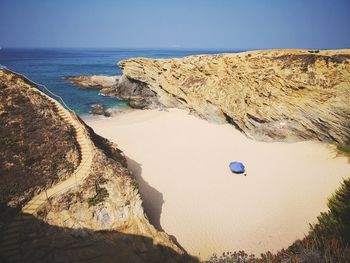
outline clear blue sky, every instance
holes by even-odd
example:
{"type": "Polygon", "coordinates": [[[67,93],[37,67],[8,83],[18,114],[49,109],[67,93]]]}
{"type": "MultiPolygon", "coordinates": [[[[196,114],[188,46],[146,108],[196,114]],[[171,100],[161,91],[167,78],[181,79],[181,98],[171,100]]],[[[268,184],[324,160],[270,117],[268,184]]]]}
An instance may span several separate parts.
{"type": "Polygon", "coordinates": [[[350,0],[206,0],[53,0],[0,0],[0,46],[7,47],[105,47],[144,48],[226,48],[233,49],[238,48],[249,49],[272,48],[341,48],[350,47],[350,0]]]}

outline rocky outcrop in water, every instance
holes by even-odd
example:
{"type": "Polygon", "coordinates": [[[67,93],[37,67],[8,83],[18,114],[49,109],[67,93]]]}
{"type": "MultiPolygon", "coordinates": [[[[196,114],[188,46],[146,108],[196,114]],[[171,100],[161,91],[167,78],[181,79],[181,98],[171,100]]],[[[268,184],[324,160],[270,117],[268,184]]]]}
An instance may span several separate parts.
{"type": "Polygon", "coordinates": [[[162,107],[162,105],[158,100],[156,93],[151,90],[145,85],[141,82],[134,80],[121,76],[110,76],[95,75],[91,76],[73,76],[65,77],[64,79],[69,81],[75,85],[81,88],[88,88],[99,89],[101,95],[115,97],[120,100],[127,101],[132,108],[143,109],[149,109],[162,107]]]}
{"type": "Polygon", "coordinates": [[[120,77],[118,76],[109,76],[97,75],[94,75],[90,76],[70,76],[64,77],[64,80],[66,80],[70,82],[75,85],[80,86],[78,87],[89,89],[89,88],[94,89],[100,89],[109,88],[115,86],[118,82],[120,77]]]}
{"type": "Polygon", "coordinates": [[[224,122],[229,122],[248,136],[259,140],[272,141],[270,140],[293,141],[308,139],[315,139],[323,141],[331,141],[339,143],[349,143],[350,125],[350,49],[344,50],[277,50],[255,51],[232,54],[206,55],[193,56],[177,59],[152,59],[140,58],[124,60],[119,63],[124,73],[123,77],[133,82],[141,83],[143,90],[148,89],[157,95],[159,103],[166,106],[186,108],[211,121],[224,122]]]}
{"type": "Polygon", "coordinates": [[[91,113],[95,115],[102,115],[106,117],[110,117],[111,115],[111,113],[107,111],[105,107],[103,106],[105,105],[98,104],[94,104],[90,106],[91,110],[91,113]]]}
{"type": "Polygon", "coordinates": [[[159,101],[157,95],[153,90],[149,89],[148,85],[142,82],[122,76],[114,90],[114,91],[109,92],[109,94],[118,98],[122,100],[128,100],[130,106],[136,108],[148,109],[160,107],[163,105],[159,101]]]}

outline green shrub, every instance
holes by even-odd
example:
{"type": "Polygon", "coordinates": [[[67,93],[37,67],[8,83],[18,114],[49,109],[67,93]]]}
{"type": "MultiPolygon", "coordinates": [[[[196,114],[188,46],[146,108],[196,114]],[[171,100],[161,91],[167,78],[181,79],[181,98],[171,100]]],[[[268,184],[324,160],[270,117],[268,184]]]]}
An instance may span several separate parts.
{"type": "Polygon", "coordinates": [[[97,183],[95,185],[95,189],[96,193],[94,197],[88,199],[88,203],[89,207],[94,206],[104,201],[109,195],[107,189],[103,187],[99,187],[101,186],[97,183]]]}
{"type": "Polygon", "coordinates": [[[3,137],[1,138],[0,139],[0,144],[2,144],[6,146],[13,146],[18,140],[17,138],[13,137],[3,137]]]}
{"type": "Polygon", "coordinates": [[[340,151],[342,153],[350,155],[350,145],[348,144],[337,144],[337,148],[339,152],[340,151]]]}
{"type": "Polygon", "coordinates": [[[336,238],[345,245],[350,245],[350,179],[348,179],[343,182],[341,186],[329,200],[328,203],[329,211],[321,214],[318,218],[318,222],[311,227],[311,235],[313,235],[329,239],[330,238],[336,238]]]}
{"type": "Polygon", "coordinates": [[[6,84],[1,82],[0,85],[0,89],[6,89],[7,87],[7,85],[6,84]]]}
{"type": "Polygon", "coordinates": [[[24,161],[25,166],[30,167],[37,161],[37,158],[34,156],[25,156],[24,161]]]}
{"type": "Polygon", "coordinates": [[[307,52],[312,53],[319,53],[321,51],[319,50],[310,50],[307,52]]]}
{"type": "Polygon", "coordinates": [[[76,132],[73,126],[69,126],[67,130],[68,136],[72,137],[70,138],[75,138],[76,134],[76,132]]]}

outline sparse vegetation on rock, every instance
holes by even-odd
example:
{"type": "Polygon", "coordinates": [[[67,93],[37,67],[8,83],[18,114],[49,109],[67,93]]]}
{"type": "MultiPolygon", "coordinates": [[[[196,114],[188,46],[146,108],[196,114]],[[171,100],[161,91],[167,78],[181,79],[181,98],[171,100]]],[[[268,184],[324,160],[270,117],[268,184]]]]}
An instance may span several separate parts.
{"type": "MultiPolygon", "coordinates": [[[[65,177],[76,167],[79,161],[79,156],[75,138],[70,133],[71,127],[62,120],[56,113],[52,104],[21,79],[12,74],[9,74],[4,71],[0,71],[0,160],[0,202],[2,206],[10,202],[14,208],[21,204],[31,197],[33,193],[39,191],[65,177]],[[71,156],[67,160],[66,156],[71,156]]],[[[1,213],[6,212],[2,209],[1,213]]]]}
{"type": "MultiPolygon", "coordinates": [[[[11,231],[23,238],[10,240],[17,248],[18,254],[24,262],[37,262],[45,259],[45,262],[57,262],[63,259],[70,262],[77,261],[102,262],[112,262],[129,259],[134,262],[195,262],[196,260],[187,255],[183,249],[176,245],[166,233],[158,231],[153,227],[145,216],[135,177],[128,170],[125,157],[116,145],[97,135],[77,117],[77,125],[84,133],[91,152],[80,153],[81,145],[77,145],[75,128],[68,124],[67,118],[73,117],[69,115],[61,118],[46,96],[37,90],[35,86],[22,78],[5,70],[0,70],[0,81],[6,83],[7,89],[0,89],[0,188],[1,200],[0,223],[0,237],[11,237],[12,233],[3,234],[11,223],[11,231]],[[30,214],[21,214],[27,219],[19,222],[19,228],[15,223],[23,217],[17,216],[20,206],[26,204],[36,194],[67,176],[71,179],[75,176],[72,172],[82,160],[81,154],[93,157],[92,165],[80,168],[87,171],[82,181],[76,178],[76,184],[71,185],[52,195],[30,214]]],[[[3,254],[0,248],[0,262],[7,260],[3,254]]],[[[1,246],[9,241],[0,238],[1,246]]]]}

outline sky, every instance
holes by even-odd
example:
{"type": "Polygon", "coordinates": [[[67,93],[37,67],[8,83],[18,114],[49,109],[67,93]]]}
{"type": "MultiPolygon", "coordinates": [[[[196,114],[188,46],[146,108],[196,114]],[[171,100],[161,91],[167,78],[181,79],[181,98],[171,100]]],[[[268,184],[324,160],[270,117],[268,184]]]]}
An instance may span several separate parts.
{"type": "Polygon", "coordinates": [[[179,48],[214,49],[257,49],[280,48],[304,48],[325,49],[350,48],[350,0],[189,0],[45,0],[0,0],[0,47],[68,47],[105,48],[109,47],[118,48],[164,48],[175,49],[179,48]]]}

